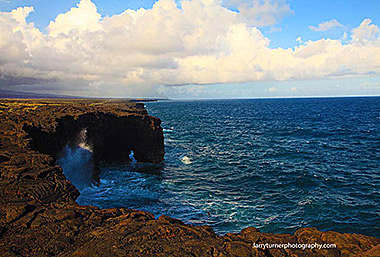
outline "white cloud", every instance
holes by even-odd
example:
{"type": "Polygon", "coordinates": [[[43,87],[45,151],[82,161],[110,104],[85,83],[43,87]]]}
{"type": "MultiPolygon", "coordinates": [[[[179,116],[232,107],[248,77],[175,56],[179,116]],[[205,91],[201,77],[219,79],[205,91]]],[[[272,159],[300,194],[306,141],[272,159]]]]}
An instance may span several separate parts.
{"type": "Polygon", "coordinates": [[[250,25],[261,27],[274,25],[280,20],[284,17],[293,13],[288,3],[284,0],[225,0],[224,3],[227,6],[236,8],[250,25]]]}
{"type": "MultiPolygon", "coordinates": [[[[171,85],[174,89],[176,85],[225,83],[253,81],[314,79],[332,77],[358,76],[380,73],[380,50],[379,27],[366,20],[357,28],[352,31],[352,39],[344,45],[341,40],[324,39],[304,42],[293,49],[269,48],[270,39],[264,37],[259,29],[250,26],[244,14],[235,12],[223,7],[220,0],[183,0],[179,10],[174,0],[158,0],[151,9],[125,10],[122,14],[101,18],[96,7],[90,0],[82,0],[77,6],[66,13],[58,15],[48,26],[48,33],[44,34],[31,23],[27,23],[25,19],[34,8],[26,7],[0,13],[0,87],[51,89],[79,95],[124,96],[151,96],[158,93],[156,85],[171,85]]],[[[271,1],[273,7],[280,6],[271,1]]],[[[199,91],[203,88],[193,87],[199,91]]]]}
{"type": "Polygon", "coordinates": [[[271,92],[276,92],[278,89],[275,87],[273,86],[269,88],[268,91],[271,92]]]}
{"type": "Polygon", "coordinates": [[[56,18],[55,21],[51,21],[48,27],[49,36],[57,36],[61,34],[67,35],[73,31],[77,33],[80,31],[91,32],[102,30],[102,27],[100,23],[101,15],[97,11],[96,5],[89,0],[81,0],[77,5],[77,7],[73,8],[68,12],[63,14],[59,14],[56,18]]]}
{"type": "Polygon", "coordinates": [[[335,28],[344,27],[342,24],[335,19],[327,21],[321,23],[316,27],[312,26],[309,26],[309,30],[310,29],[314,31],[321,32],[330,30],[335,28]]]}
{"type": "Polygon", "coordinates": [[[370,90],[379,91],[380,93],[380,82],[365,82],[361,84],[359,88],[361,89],[370,90]]]}
{"type": "Polygon", "coordinates": [[[380,44],[380,27],[374,24],[371,24],[373,20],[369,19],[365,19],[358,27],[352,30],[352,39],[353,43],[365,46],[366,45],[370,44],[371,45],[375,44],[378,45],[380,44]]]}
{"type": "Polygon", "coordinates": [[[205,86],[199,85],[188,85],[184,86],[170,87],[160,85],[155,88],[158,93],[162,96],[173,97],[181,97],[185,96],[190,97],[198,97],[204,95],[206,91],[205,90],[205,86]]]}
{"type": "Polygon", "coordinates": [[[344,32],[342,38],[342,40],[346,40],[348,37],[348,36],[347,32],[344,32]]]}

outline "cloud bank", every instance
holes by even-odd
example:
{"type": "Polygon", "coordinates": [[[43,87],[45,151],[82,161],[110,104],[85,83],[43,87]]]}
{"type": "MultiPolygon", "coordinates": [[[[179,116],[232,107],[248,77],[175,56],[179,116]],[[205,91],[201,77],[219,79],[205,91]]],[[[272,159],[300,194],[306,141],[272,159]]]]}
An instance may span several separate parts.
{"type": "Polygon", "coordinates": [[[309,26],[309,29],[314,31],[321,32],[330,30],[335,28],[344,27],[342,24],[335,19],[332,20],[328,21],[327,21],[320,23],[317,27],[311,26],[309,26]]]}
{"type": "Polygon", "coordinates": [[[9,89],[24,87],[42,90],[55,90],[78,95],[111,96],[153,96],[159,93],[154,91],[153,86],[158,85],[177,86],[191,84],[198,85],[205,84],[276,80],[317,79],[331,77],[361,76],[380,73],[380,28],[367,19],[352,31],[351,40],[345,44],[340,40],[326,39],[303,42],[293,49],[269,48],[270,40],[264,36],[258,28],[251,25],[272,25],[290,10],[288,5],[283,1],[240,1],[230,0],[230,4],[234,4],[241,12],[230,11],[220,0],[183,0],[179,9],[174,0],[158,0],[151,9],[126,10],[121,14],[102,18],[92,0],[81,0],[78,5],[66,13],[59,14],[47,27],[47,33],[43,33],[31,23],[26,22],[26,17],[33,11],[33,7],[21,7],[9,12],[0,12],[0,85],[9,89]]]}

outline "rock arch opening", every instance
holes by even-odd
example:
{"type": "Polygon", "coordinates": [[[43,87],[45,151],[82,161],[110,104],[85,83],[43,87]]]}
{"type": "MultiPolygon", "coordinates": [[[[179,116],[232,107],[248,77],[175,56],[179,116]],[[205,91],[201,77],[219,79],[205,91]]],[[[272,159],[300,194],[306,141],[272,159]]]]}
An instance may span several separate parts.
{"type": "Polygon", "coordinates": [[[56,120],[55,130],[47,130],[39,126],[29,125],[24,125],[23,130],[28,133],[30,139],[29,143],[31,148],[39,152],[51,155],[63,169],[66,177],[70,180],[80,189],[81,183],[74,183],[73,179],[77,178],[86,183],[98,183],[98,176],[100,172],[97,164],[101,161],[112,161],[131,162],[130,156],[133,151],[133,157],[139,162],[158,163],[163,161],[164,153],[162,129],[160,125],[160,120],[151,116],[141,115],[118,116],[98,112],[96,113],[86,113],[77,117],[69,116],[65,116],[56,120]],[[71,179],[69,174],[65,173],[69,169],[75,169],[81,172],[80,176],[72,176],[71,179]]]}

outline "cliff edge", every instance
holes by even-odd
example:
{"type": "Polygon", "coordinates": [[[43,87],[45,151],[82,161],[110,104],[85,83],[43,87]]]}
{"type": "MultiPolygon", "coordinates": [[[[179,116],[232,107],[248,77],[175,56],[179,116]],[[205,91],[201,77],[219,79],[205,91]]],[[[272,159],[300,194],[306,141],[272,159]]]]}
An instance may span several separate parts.
{"type": "MultiPolygon", "coordinates": [[[[297,230],[294,235],[263,233],[254,228],[246,228],[240,232],[219,236],[208,226],[195,226],[185,224],[179,220],[164,216],[157,219],[150,213],[124,208],[106,209],[102,210],[92,206],[80,206],[75,202],[80,193],[65,177],[60,166],[56,165],[56,158],[66,145],[75,144],[81,131],[86,130],[86,139],[94,150],[94,165],[103,160],[127,160],[132,150],[137,161],[157,163],[163,161],[164,156],[163,135],[159,119],[148,115],[142,104],[118,100],[0,100],[0,256],[245,256],[380,256],[380,239],[356,234],[343,234],[335,232],[321,232],[314,228],[305,228],[297,230]],[[255,244],[335,244],[337,248],[325,249],[293,249],[255,248],[255,244]]],[[[99,171],[95,169],[93,176],[95,182],[99,171]]]]}

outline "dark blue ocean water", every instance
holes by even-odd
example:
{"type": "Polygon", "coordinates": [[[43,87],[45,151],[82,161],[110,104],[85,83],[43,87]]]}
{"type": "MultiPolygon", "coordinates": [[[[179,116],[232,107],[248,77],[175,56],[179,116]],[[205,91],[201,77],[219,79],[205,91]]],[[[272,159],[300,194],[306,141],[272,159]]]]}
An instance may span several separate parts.
{"type": "Polygon", "coordinates": [[[145,104],[150,114],[161,118],[165,136],[166,160],[163,165],[146,166],[139,164],[122,165],[112,164],[102,164],[101,187],[93,187],[82,190],[78,203],[95,205],[102,208],[127,207],[151,212],[157,216],[165,214],[193,224],[209,224],[219,233],[236,232],[248,226],[254,226],[265,232],[293,233],[297,228],[314,226],[321,230],[334,230],[340,232],[351,232],[380,237],[380,97],[360,98],[286,99],[183,101],[172,101],[145,104]]]}

